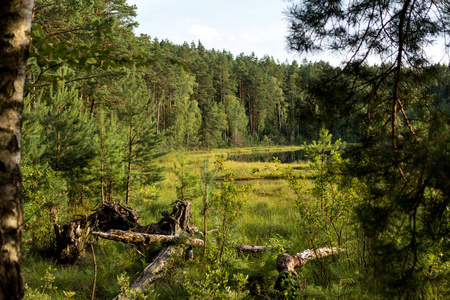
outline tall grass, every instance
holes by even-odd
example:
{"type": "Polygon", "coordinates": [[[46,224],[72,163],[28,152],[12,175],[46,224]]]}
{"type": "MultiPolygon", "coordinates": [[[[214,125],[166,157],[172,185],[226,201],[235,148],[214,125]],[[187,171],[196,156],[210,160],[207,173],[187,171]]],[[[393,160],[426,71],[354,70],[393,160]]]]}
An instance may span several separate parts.
{"type": "MultiPolygon", "coordinates": [[[[179,155],[184,155],[187,162],[191,162],[195,172],[199,172],[198,168],[205,159],[209,159],[211,168],[217,158],[221,159],[228,170],[234,172],[236,184],[251,186],[246,195],[246,204],[239,212],[238,220],[228,228],[229,236],[224,255],[223,264],[219,265],[217,259],[218,244],[213,230],[212,240],[208,248],[208,255],[205,259],[201,249],[194,249],[195,259],[189,262],[179,261],[167,271],[165,278],[157,282],[152,288],[160,299],[186,299],[188,292],[199,288],[195,282],[205,282],[205,289],[223,289],[216,277],[226,271],[229,279],[226,283],[237,298],[245,296],[250,299],[274,299],[280,296],[272,288],[278,274],[275,268],[276,256],[282,252],[296,253],[307,248],[308,244],[304,237],[301,217],[296,203],[298,197],[283,178],[282,169],[289,166],[297,171],[297,175],[305,177],[303,189],[312,187],[315,171],[309,168],[309,162],[300,162],[282,165],[278,162],[260,162],[244,163],[225,160],[228,155],[239,153],[251,153],[257,151],[275,152],[299,150],[299,147],[279,148],[261,147],[225,150],[199,151],[167,154],[159,160],[159,165],[165,167],[165,180],[159,184],[160,196],[158,200],[146,200],[138,197],[131,205],[137,208],[143,225],[160,220],[160,210],[171,210],[171,203],[176,200],[177,177],[170,170],[179,155]],[[239,253],[234,250],[234,243],[248,243],[256,245],[274,245],[273,250],[257,254],[239,253]],[[240,283],[242,278],[247,278],[246,292],[242,291],[240,283]],[[243,275],[236,279],[233,275],[243,275]]],[[[56,265],[53,261],[42,258],[36,255],[25,255],[24,260],[24,278],[29,290],[42,290],[46,272],[50,268],[54,278],[52,285],[58,288],[46,291],[54,299],[65,299],[64,291],[76,292],[74,299],[90,299],[93,285],[94,269],[93,257],[88,248],[87,254],[74,265],[56,265]]],[[[100,240],[93,240],[98,270],[96,292],[96,299],[112,299],[121,291],[116,277],[124,273],[133,280],[146,265],[151,262],[152,256],[158,251],[158,246],[153,247],[153,251],[146,251],[115,242],[100,240]]],[[[350,300],[355,294],[367,299],[358,284],[347,278],[355,278],[344,272],[352,272],[350,267],[337,271],[336,266],[345,262],[340,257],[324,260],[325,267],[317,268],[314,262],[306,266],[300,272],[304,283],[301,287],[302,295],[323,299],[335,299],[338,294],[350,300]],[[331,280],[330,287],[321,281],[324,275],[317,272],[320,268],[331,280]]],[[[201,214],[202,199],[193,199],[193,210],[194,219],[191,223],[202,230],[201,214]]],[[[208,229],[218,229],[221,223],[217,213],[211,212],[208,229]]],[[[80,213],[86,212],[86,208],[76,210],[80,213]]],[[[218,182],[221,178],[219,173],[218,182]]]]}

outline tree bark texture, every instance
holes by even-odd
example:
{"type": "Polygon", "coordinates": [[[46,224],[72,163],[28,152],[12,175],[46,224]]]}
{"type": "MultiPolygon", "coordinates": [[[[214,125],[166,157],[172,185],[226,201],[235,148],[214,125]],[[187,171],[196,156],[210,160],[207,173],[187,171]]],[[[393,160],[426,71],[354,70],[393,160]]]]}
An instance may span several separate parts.
{"type": "Polygon", "coordinates": [[[255,246],[251,244],[236,244],[235,247],[235,249],[241,252],[255,252],[253,253],[259,252],[263,252],[272,249],[273,247],[272,245],[266,246],[255,246]]]}
{"type": "Polygon", "coordinates": [[[130,244],[139,245],[143,246],[159,242],[168,243],[175,243],[190,244],[196,246],[203,246],[204,242],[200,239],[189,239],[185,241],[178,236],[173,235],[153,234],[141,233],[112,229],[106,232],[100,232],[94,231],[90,233],[92,234],[110,240],[119,241],[130,244]]]}
{"type": "Polygon", "coordinates": [[[63,263],[73,263],[81,256],[85,253],[86,238],[90,231],[89,227],[82,226],[81,220],[76,222],[68,222],[62,226],[55,224],[54,227],[56,238],[56,250],[58,262],[63,263]]]}
{"type": "Polygon", "coordinates": [[[20,167],[20,153],[21,123],[23,107],[23,94],[25,79],[26,62],[28,58],[31,22],[34,0],[1,0],[0,5],[0,300],[7,299],[21,299],[23,295],[23,285],[20,265],[21,257],[23,212],[22,211],[22,181],[20,167]]]}
{"type": "Polygon", "coordinates": [[[139,218],[135,209],[115,202],[106,202],[93,213],[88,216],[81,216],[77,219],[69,221],[62,226],[55,225],[56,243],[56,257],[60,263],[74,263],[84,252],[85,241],[87,233],[91,229],[97,232],[96,235],[106,238],[122,241],[128,243],[142,244],[151,243],[154,235],[178,236],[181,231],[185,231],[190,234],[199,233],[198,229],[190,225],[189,222],[192,218],[191,207],[191,203],[184,201],[176,201],[173,205],[172,212],[164,211],[161,212],[162,218],[158,223],[152,223],[144,226],[139,223],[139,218]],[[108,233],[103,233],[107,231],[111,231],[108,233]],[[136,234],[143,233],[143,235],[136,234]]]}
{"type": "MultiPolygon", "coordinates": [[[[156,280],[160,278],[164,275],[164,271],[173,260],[180,257],[182,253],[181,247],[170,246],[166,246],[158,255],[153,261],[152,263],[148,265],[135,281],[131,284],[130,289],[131,293],[141,292],[140,293],[144,292],[146,286],[147,287],[156,280]]],[[[120,294],[113,300],[120,300],[129,299],[126,295],[120,294]]]]}
{"type": "Polygon", "coordinates": [[[275,289],[282,290],[282,283],[283,279],[292,277],[296,278],[300,277],[295,270],[295,269],[303,267],[308,261],[318,259],[326,256],[333,255],[345,251],[345,249],[324,247],[313,250],[308,249],[294,255],[286,253],[280,254],[277,258],[276,267],[279,273],[275,285],[275,289]]]}

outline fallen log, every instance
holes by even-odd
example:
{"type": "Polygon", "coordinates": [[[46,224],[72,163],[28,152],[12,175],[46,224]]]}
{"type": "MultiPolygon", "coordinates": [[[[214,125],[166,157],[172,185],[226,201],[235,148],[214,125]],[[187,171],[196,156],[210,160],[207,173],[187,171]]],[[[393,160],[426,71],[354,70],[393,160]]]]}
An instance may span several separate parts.
{"type": "Polygon", "coordinates": [[[80,256],[84,254],[85,239],[88,234],[80,234],[93,230],[97,232],[113,229],[151,234],[174,235],[179,235],[180,231],[185,231],[191,235],[200,232],[197,228],[188,224],[192,218],[191,207],[191,203],[184,201],[177,201],[173,203],[172,212],[165,211],[161,211],[162,219],[158,222],[144,226],[139,223],[139,218],[135,209],[115,202],[105,202],[90,215],[86,216],[80,215],[78,219],[71,220],[62,226],[58,225],[54,225],[56,238],[56,257],[60,263],[74,263],[80,256]]]}
{"type": "Polygon", "coordinates": [[[159,252],[158,256],[154,259],[152,263],[147,266],[141,273],[137,279],[131,284],[130,289],[130,295],[123,295],[122,293],[115,297],[114,300],[122,300],[132,298],[138,293],[142,293],[145,291],[145,287],[147,287],[156,280],[164,276],[164,271],[173,260],[178,258],[182,255],[182,251],[180,247],[170,246],[166,246],[163,250],[159,252]]]}
{"type": "Polygon", "coordinates": [[[251,244],[236,244],[235,247],[236,250],[243,252],[254,252],[252,253],[263,252],[272,249],[273,249],[273,247],[272,245],[266,246],[255,246],[251,244]]]}
{"type": "Polygon", "coordinates": [[[333,247],[332,248],[325,247],[312,250],[308,249],[294,255],[286,253],[280,254],[277,258],[276,267],[279,273],[275,285],[275,289],[279,290],[283,289],[282,285],[282,281],[286,278],[294,277],[295,278],[299,278],[299,276],[295,270],[295,269],[303,267],[308,261],[322,258],[323,257],[336,254],[345,251],[345,249],[333,247]]]}
{"type": "Polygon", "coordinates": [[[106,232],[102,232],[94,231],[90,233],[97,236],[102,238],[116,241],[120,241],[125,243],[145,246],[151,244],[158,242],[177,244],[189,244],[195,246],[203,246],[204,241],[200,239],[186,239],[182,237],[175,235],[169,235],[153,234],[141,233],[129,231],[111,229],[106,232]]]}

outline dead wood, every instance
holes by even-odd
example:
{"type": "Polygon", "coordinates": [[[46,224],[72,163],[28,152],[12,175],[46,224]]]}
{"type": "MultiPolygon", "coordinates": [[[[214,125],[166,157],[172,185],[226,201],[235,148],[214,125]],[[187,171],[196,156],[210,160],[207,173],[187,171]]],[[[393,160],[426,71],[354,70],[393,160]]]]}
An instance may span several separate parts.
{"type": "Polygon", "coordinates": [[[172,246],[167,246],[160,251],[158,255],[153,261],[152,263],[147,266],[135,281],[131,284],[130,289],[130,295],[119,294],[114,300],[118,300],[129,299],[129,297],[133,297],[136,293],[141,293],[145,291],[145,287],[149,286],[152,283],[156,280],[164,276],[164,272],[166,268],[170,265],[170,263],[180,257],[182,253],[182,248],[174,246],[170,245],[172,246]]]}
{"type": "Polygon", "coordinates": [[[318,259],[326,256],[333,255],[345,251],[345,249],[324,247],[313,250],[308,249],[294,255],[286,253],[282,254],[277,257],[276,267],[279,273],[275,285],[275,289],[282,290],[282,281],[286,278],[290,277],[299,278],[299,276],[295,270],[295,269],[303,267],[308,261],[318,259]]]}
{"type": "Polygon", "coordinates": [[[159,222],[143,226],[139,222],[139,218],[135,209],[115,202],[105,202],[90,215],[86,216],[81,215],[79,218],[72,220],[61,226],[55,224],[56,246],[56,257],[60,263],[74,263],[84,252],[86,234],[82,236],[82,232],[93,230],[97,232],[113,229],[151,234],[174,235],[179,235],[180,231],[185,231],[191,235],[200,231],[195,227],[188,224],[192,218],[191,207],[191,203],[184,201],[176,201],[173,205],[172,212],[164,211],[161,212],[162,217],[159,222]]]}
{"type": "Polygon", "coordinates": [[[96,209],[94,213],[85,218],[85,224],[97,230],[106,231],[110,229],[131,230],[142,227],[142,225],[138,222],[139,218],[135,209],[131,207],[125,206],[115,202],[104,202],[103,205],[96,209]]]}
{"type": "Polygon", "coordinates": [[[55,224],[54,227],[55,232],[56,256],[57,260],[61,263],[72,263],[76,261],[76,259],[85,253],[85,237],[89,234],[90,228],[84,228],[80,222],[75,221],[73,222],[69,222],[62,226],[55,224]]]}
{"type": "Polygon", "coordinates": [[[161,211],[162,219],[157,223],[153,223],[146,226],[142,226],[137,230],[138,232],[154,234],[179,235],[183,231],[184,231],[191,235],[200,232],[197,228],[189,224],[190,220],[193,218],[191,210],[191,203],[186,201],[177,201],[173,203],[172,213],[170,213],[167,211],[161,211]]]}
{"type": "Polygon", "coordinates": [[[255,246],[251,244],[236,244],[235,247],[236,250],[243,252],[255,252],[253,253],[259,252],[263,252],[268,250],[273,249],[273,247],[272,245],[266,246],[255,246]]]}
{"type": "Polygon", "coordinates": [[[91,232],[91,234],[107,239],[111,240],[120,241],[125,243],[144,246],[158,242],[168,243],[189,244],[196,246],[202,246],[204,242],[200,239],[185,239],[179,236],[173,235],[149,234],[145,233],[141,233],[119,230],[111,229],[106,232],[99,232],[95,231],[91,232]]]}

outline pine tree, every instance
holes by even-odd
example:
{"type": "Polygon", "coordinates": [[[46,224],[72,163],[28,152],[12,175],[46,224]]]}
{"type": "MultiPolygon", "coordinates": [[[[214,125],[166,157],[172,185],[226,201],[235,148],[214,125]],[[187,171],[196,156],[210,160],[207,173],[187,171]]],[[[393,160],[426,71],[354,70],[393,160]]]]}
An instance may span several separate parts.
{"type": "Polygon", "coordinates": [[[125,140],[117,138],[120,134],[120,129],[117,118],[112,112],[108,118],[103,110],[99,112],[98,119],[97,118],[99,149],[98,147],[99,164],[100,192],[100,196],[102,203],[109,201],[113,201],[113,194],[122,191],[123,182],[125,177],[125,169],[122,152],[125,147],[125,140]]]}
{"type": "Polygon", "coordinates": [[[154,163],[155,158],[161,154],[157,148],[160,141],[159,137],[156,132],[156,123],[154,120],[154,112],[153,107],[149,105],[150,94],[144,85],[139,86],[136,81],[129,84],[123,84],[121,88],[120,94],[123,100],[118,109],[118,115],[121,122],[126,148],[124,152],[124,160],[127,164],[126,169],[126,195],[125,200],[128,205],[131,195],[132,184],[140,182],[145,183],[155,182],[161,179],[160,169],[154,163]]]}
{"type": "Polygon", "coordinates": [[[176,187],[177,196],[178,200],[183,201],[191,201],[198,196],[198,177],[193,171],[191,166],[193,162],[188,162],[183,156],[177,157],[177,162],[173,165],[172,171],[176,176],[179,183],[176,187]]]}
{"type": "Polygon", "coordinates": [[[69,87],[62,85],[55,90],[51,89],[48,96],[48,103],[45,103],[45,98],[42,98],[36,103],[35,108],[39,113],[39,122],[43,128],[41,141],[46,147],[40,159],[43,163],[48,162],[57,175],[65,176],[69,183],[69,193],[70,201],[75,202],[77,198],[82,202],[92,180],[93,162],[96,157],[96,142],[95,125],[93,121],[90,117],[90,113],[84,106],[75,87],[69,87]]]}
{"type": "Polygon", "coordinates": [[[230,145],[237,146],[242,146],[246,138],[247,129],[248,123],[248,118],[245,112],[245,107],[241,103],[237,97],[229,95],[225,97],[225,110],[227,118],[229,135],[230,135],[230,145]]]}
{"type": "Polygon", "coordinates": [[[449,118],[433,107],[434,96],[425,89],[436,73],[435,68],[431,67],[424,48],[437,38],[448,38],[450,27],[450,7],[446,1],[370,1],[366,0],[350,1],[323,1],[311,0],[292,5],[288,13],[291,32],[288,38],[291,49],[303,52],[317,51],[325,48],[348,54],[340,77],[335,77],[341,82],[349,83],[345,88],[352,92],[342,99],[355,111],[364,115],[367,130],[362,141],[364,147],[353,159],[348,171],[352,175],[361,177],[368,188],[365,203],[357,207],[360,225],[370,245],[370,256],[374,278],[383,288],[382,293],[387,293],[389,297],[418,298],[426,297],[427,289],[435,283],[430,283],[429,269],[423,268],[432,262],[437,265],[445,264],[448,259],[435,256],[448,251],[448,246],[440,241],[449,239],[448,222],[448,208],[450,204],[448,169],[450,165],[448,158],[449,137],[446,133],[449,118]],[[377,68],[367,68],[363,65],[371,55],[376,57],[382,62],[377,68]]]}

